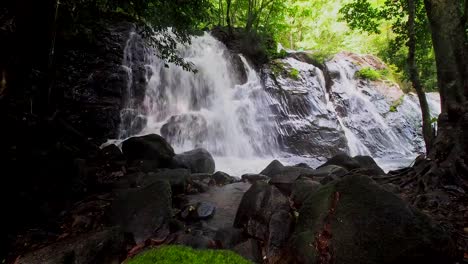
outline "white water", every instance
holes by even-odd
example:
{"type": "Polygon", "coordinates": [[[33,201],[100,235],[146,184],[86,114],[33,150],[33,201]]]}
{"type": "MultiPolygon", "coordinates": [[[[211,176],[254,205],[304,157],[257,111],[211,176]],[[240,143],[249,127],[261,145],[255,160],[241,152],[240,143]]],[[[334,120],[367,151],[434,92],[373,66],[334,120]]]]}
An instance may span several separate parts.
{"type": "MultiPolygon", "coordinates": [[[[388,112],[392,101],[374,88],[355,79],[356,66],[345,58],[338,57],[326,63],[329,71],[334,73],[332,89],[327,91],[323,72],[315,66],[290,58],[282,60],[285,67],[298,70],[298,79],[276,76],[274,81],[270,75],[262,82],[259,76],[241,56],[241,62],[246,70],[247,80],[244,84],[238,78],[230,55],[225,46],[208,34],[198,37],[193,37],[191,46],[178,46],[179,55],[189,62],[193,63],[198,72],[194,74],[174,65],[168,67],[148,49],[146,51],[146,92],[143,105],[136,106],[133,100],[130,83],[127,92],[130,99],[127,103],[124,112],[134,111],[133,116],[146,117],[146,125],[138,134],[156,133],[165,136],[178,153],[200,147],[206,148],[215,157],[216,169],[238,176],[248,172],[259,172],[275,158],[287,164],[307,163],[313,167],[317,166],[333,153],[339,150],[347,151],[351,155],[371,155],[386,170],[408,165],[422,148],[422,139],[420,135],[420,113],[416,96],[406,94],[397,112],[388,112]]],[[[129,82],[132,82],[132,48],[128,41],[123,63],[128,73],[129,82]]],[[[435,94],[428,97],[434,116],[441,111],[435,94]]],[[[130,130],[127,121],[121,129],[121,135],[128,135],[130,130]]]]}

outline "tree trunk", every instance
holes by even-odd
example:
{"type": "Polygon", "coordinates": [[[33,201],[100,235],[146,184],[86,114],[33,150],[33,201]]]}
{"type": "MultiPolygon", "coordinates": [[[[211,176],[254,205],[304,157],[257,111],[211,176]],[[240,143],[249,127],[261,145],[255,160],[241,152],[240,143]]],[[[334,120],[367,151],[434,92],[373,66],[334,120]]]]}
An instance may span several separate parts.
{"type": "Polygon", "coordinates": [[[410,79],[418,97],[422,114],[422,132],[426,147],[426,153],[430,153],[429,152],[434,136],[433,131],[431,125],[431,120],[430,111],[424,90],[419,77],[419,71],[416,62],[416,58],[415,54],[416,46],[415,20],[416,10],[415,0],[408,0],[408,35],[409,39],[407,44],[408,48],[408,55],[407,62],[409,70],[410,79]]]}
{"type": "Polygon", "coordinates": [[[231,22],[230,14],[231,4],[231,0],[227,0],[226,11],[226,21],[229,33],[232,33],[231,22]]]}
{"type": "Polygon", "coordinates": [[[439,117],[438,134],[428,156],[438,162],[443,167],[450,171],[446,176],[455,176],[462,177],[466,180],[468,177],[468,156],[466,152],[468,145],[468,111],[467,100],[468,92],[467,41],[463,11],[459,0],[425,0],[426,9],[432,32],[432,37],[436,60],[438,80],[438,85],[441,98],[442,112],[439,117]]]}

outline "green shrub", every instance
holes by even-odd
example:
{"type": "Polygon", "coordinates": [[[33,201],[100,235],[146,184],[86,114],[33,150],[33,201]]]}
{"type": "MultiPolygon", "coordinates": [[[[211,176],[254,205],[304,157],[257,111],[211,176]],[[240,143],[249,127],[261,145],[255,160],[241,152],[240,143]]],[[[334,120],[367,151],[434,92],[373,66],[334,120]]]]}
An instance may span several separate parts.
{"type": "Polygon", "coordinates": [[[251,263],[235,253],[231,251],[223,250],[196,250],[188,247],[180,246],[165,246],[148,250],[123,263],[126,264],[174,264],[172,263],[181,264],[203,264],[207,263],[214,264],[246,264],[251,263]]]}
{"type": "Polygon", "coordinates": [[[356,72],[356,77],[363,79],[366,79],[374,81],[382,79],[382,75],[381,72],[374,69],[370,67],[365,67],[356,72]]]}
{"type": "Polygon", "coordinates": [[[295,80],[299,80],[299,71],[296,69],[294,68],[293,67],[289,73],[289,77],[295,80]]]}

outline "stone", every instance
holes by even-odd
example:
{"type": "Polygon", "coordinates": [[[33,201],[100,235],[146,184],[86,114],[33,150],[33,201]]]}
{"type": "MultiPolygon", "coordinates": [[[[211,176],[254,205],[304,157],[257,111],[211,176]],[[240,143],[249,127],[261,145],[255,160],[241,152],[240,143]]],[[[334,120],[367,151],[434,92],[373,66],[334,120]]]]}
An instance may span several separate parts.
{"type": "Polygon", "coordinates": [[[155,180],[149,184],[139,188],[123,189],[115,191],[115,198],[112,203],[108,218],[110,225],[118,225],[126,232],[131,233],[137,243],[142,242],[151,237],[157,229],[163,226],[172,216],[172,200],[171,187],[168,181],[160,180],[155,180]]]}
{"type": "Polygon", "coordinates": [[[317,168],[317,169],[330,165],[334,165],[342,167],[348,170],[351,170],[360,168],[361,166],[358,161],[354,160],[353,158],[348,155],[344,153],[339,153],[331,158],[326,162],[317,168]]]}
{"type": "Polygon", "coordinates": [[[176,168],[184,168],[188,169],[193,173],[213,173],[215,169],[215,163],[213,158],[210,153],[206,150],[202,148],[198,148],[193,150],[178,154],[174,157],[172,166],[176,168]]]}
{"type": "Polygon", "coordinates": [[[170,165],[172,160],[175,155],[174,151],[170,144],[162,137],[156,134],[150,134],[145,136],[137,137],[133,137],[126,140],[122,143],[122,149],[123,153],[129,161],[142,160],[151,160],[155,165],[155,167],[162,168],[168,168],[170,165]]]}
{"type": "Polygon", "coordinates": [[[357,161],[361,168],[366,169],[368,175],[372,176],[385,175],[385,172],[380,168],[372,157],[368,156],[356,156],[352,158],[356,161],[357,161]]]}
{"type": "Polygon", "coordinates": [[[213,174],[212,178],[214,181],[216,185],[224,185],[228,184],[233,183],[237,180],[236,179],[228,174],[220,171],[217,171],[217,172],[213,174]]]}
{"type": "Polygon", "coordinates": [[[249,173],[241,176],[241,178],[243,181],[247,181],[251,183],[258,181],[266,181],[270,179],[268,176],[260,174],[253,174],[249,173]]]}
{"type": "Polygon", "coordinates": [[[273,175],[270,180],[269,182],[274,185],[286,195],[288,196],[290,195],[292,190],[292,186],[296,179],[303,175],[309,175],[315,171],[314,169],[300,167],[290,166],[284,166],[279,173],[273,175]]]}
{"type": "Polygon", "coordinates": [[[282,163],[277,160],[273,160],[265,169],[260,172],[260,174],[268,176],[270,176],[270,177],[276,174],[279,174],[284,166],[282,163]]]}
{"type": "Polygon", "coordinates": [[[239,228],[243,228],[247,234],[254,238],[264,242],[267,246],[267,251],[271,256],[279,254],[280,248],[285,245],[290,234],[293,221],[293,218],[290,212],[289,200],[274,186],[262,181],[256,181],[244,195],[238,208],[234,222],[234,227],[239,228]]]}
{"type": "Polygon", "coordinates": [[[259,241],[251,238],[246,241],[237,245],[233,248],[233,251],[245,258],[255,263],[262,263],[263,261],[262,255],[261,248],[259,245],[259,241]]]}
{"type": "Polygon", "coordinates": [[[286,263],[300,262],[305,263],[361,263],[366,264],[389,263],[452,263],[456,252],[454,244],[451,240],[449,235],[425,215],[411,207],[397,196],[381,188],[367,176],[349,175],[340,180],[321,187],[306,199],[300,210],[294,233],[289,241],[289,246],[281,260],[286,263]]]}

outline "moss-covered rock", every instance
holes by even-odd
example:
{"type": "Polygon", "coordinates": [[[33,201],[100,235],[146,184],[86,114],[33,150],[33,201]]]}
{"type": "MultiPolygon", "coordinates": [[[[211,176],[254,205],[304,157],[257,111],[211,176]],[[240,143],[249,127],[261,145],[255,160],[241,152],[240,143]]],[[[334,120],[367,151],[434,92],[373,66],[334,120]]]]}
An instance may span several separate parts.
{"type": "Polygon", "coordinates": [[[151,264],[155,263],[162,264],[171,264],[175,263],[182,264],[203,264],[207,263],[216,264],[244,264],[252,263],[231,251],[223,250],[195,250],[189,247],[177,246],[165,246],[159,248],[148,250],[123,263],[126,264],[151,264]]]}
{"type": "Polygon", "coordinates": [[[291,240],[289,254],[285,254],[284,259],[290,262],[309,263],[359,263],[363,264],[402,263],[451,263],[454,248],[448,235],[432,222],[427,216],[412,208],[395,195],[381,188],[366,176],[349,175],[341,180],[324,186],[308,196],[300,210],[296,228],[291,240]]]}

